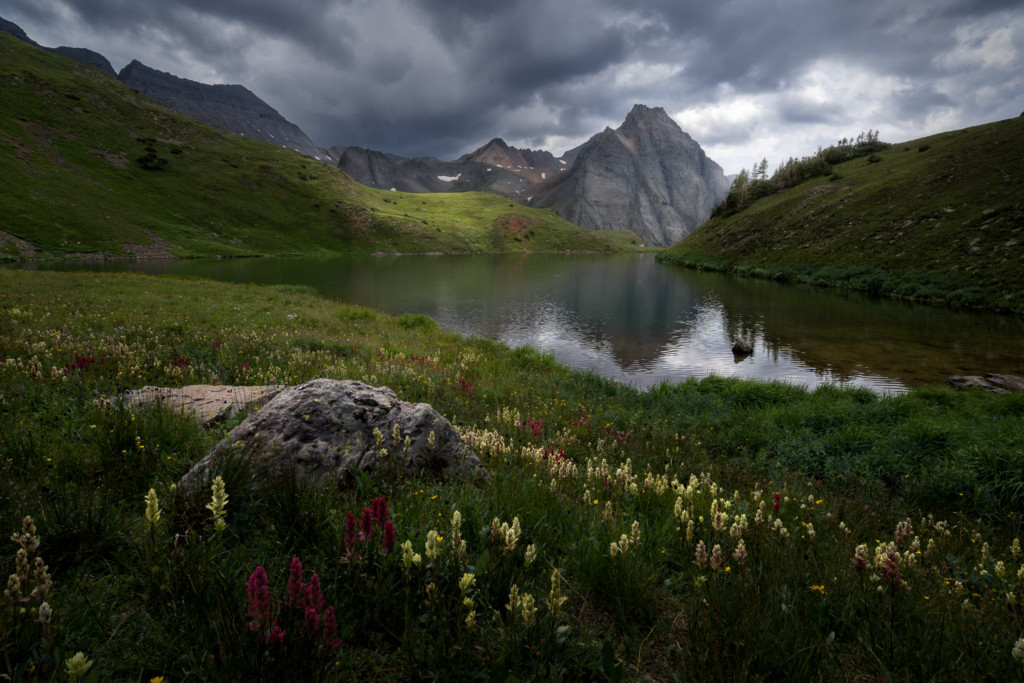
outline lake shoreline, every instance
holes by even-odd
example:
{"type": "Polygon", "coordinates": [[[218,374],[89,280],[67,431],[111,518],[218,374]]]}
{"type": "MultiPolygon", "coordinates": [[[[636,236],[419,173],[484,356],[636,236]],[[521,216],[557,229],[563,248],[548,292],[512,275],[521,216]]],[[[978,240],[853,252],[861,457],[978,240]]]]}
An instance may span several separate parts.
{"type": "Polygon", "coordinates": [[[512,347],[531,346],[574,368],[591,371],[641,389],[705,375],[787,381],[812,388],[828,383],[868,387],[881,392],[899,392],[922,384],[938,384],[955,375],[1024,374],[1024,322],[984,313],[960,312],[880,300],[853,292],[836,293],[803,285],[794,286],[660,265],[651,254],[436,254],[422,259],[419,254],[320,255],[261,258],[82,261],[56,261],[4,266],[7,270],[146,272],[235,282],[309,286],[332,299],[398,315],[425,315],[453,332],[497,339],[512,347]],[[752,354],[737,356],[730,350],[741,337],[751,343],[752,354]]]}
{"type": "MultiPolygon", "coordinates": [[[[348,624],[339,656],[295,661],[288,674],[323,680],[395,680],[418,676],[485,678],[494,671],[533,679],[564,670],[603,680],[621,656],[639,678],[708,665],[707,652],[723,645],[720,616],[729,624],[729,642],[764,644],[718,660],[724,681],[758,670],[784,678],[840,680],[881,652],[893,652],[872,674],[905,679],[925,676],[1010,680],[1019,669],[1009,650],[1020,636],[1019,615],[1003,598],[1017,595],[1024,489],[1021,485],[1022,398],[928,386],[896,397],[826,385],[812,391],[779,383],[711,377],[640,391],[558,365],[549,354],[446,332],[422,315],[391,316],[334,301],[294,285],[262,286],[119,273],[0,271],[0,476],[14,484],[0,491],[0,514],[10,534],[21,528],[42,540],[26,544],[50,569],[53,590],[28,598],[23,640],[6,640],[10,660],[54,668],[66,657],[65,643],[95,659],[94,670],[102,680],[266,677],[265,639],[248,628],[259,595],[284,620],[289,647],[303,647],[300,613],[279,607],[299,582],[311,584],[337,624],[348,624]],[[111,403],[105,399],[142,386],[301,384],[323,376],[391,387],[403,401],[433,405],[468,440],[490,474],[489,486],[369,473],[347,486],[312,487],[288,477],[260,479],[267,488],[250,490],[257,464],[240,457],[211,474],[221,477],[189,494],[177,483],[243,416],[207,427],[169,406],[111,403]],[[36,612],[53,614],[46,644],[36,612]],[[970,643],[972,657],[943,644],[970,643]],[[468,599],[476,615],[467,629],[468,599]]],[[[401,458],[403,434],[380,434],[389,458],[401,458]]]]}

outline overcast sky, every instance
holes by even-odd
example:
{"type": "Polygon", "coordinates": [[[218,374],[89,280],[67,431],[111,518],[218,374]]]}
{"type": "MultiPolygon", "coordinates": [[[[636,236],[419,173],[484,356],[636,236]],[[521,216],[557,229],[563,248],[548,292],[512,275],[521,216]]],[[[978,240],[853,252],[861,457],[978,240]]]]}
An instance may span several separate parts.
{"type": "Polygon", "coordinates": [[[1011,0],[4,0],[0,15],[19,25],[40,45],[86,47],[106,55],[117,71],[134,58],[153,68],[206,83],[242,83],[310,135],[317,146],[356,145],[407,155],[452,159],[498,136],[518,147],[542,148],[560,154],[608,126],[618,127],[634,103],[663,107],[730,174],[766,156],[772,168],[788,157],[812,154],[818,146],[874,128],[890,143],[1016,116],[1024,110],[1024,4],[1011,0]]]}

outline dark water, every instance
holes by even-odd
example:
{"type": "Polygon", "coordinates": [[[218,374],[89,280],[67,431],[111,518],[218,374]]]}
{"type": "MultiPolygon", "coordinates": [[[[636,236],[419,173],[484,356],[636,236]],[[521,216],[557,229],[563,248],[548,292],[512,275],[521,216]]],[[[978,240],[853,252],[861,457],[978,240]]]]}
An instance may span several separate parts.
{"type": "Polygon", "coordinates": [[[510,255],[313,257],[46,265],[50,269],[88,268],[199,276],[233,282],[306,284],[333,298],[395,314],[412,313],[427,314],[448,330],[502,340],[512,346],[527,345],[553,354],[562,363],[646,388],[664,380],[676,381],[710,374],[791,382],[811,387],[827,383],[864,386],[883,392],[898,392],[920,384],[940,382],[951,375],[1002,372],[1024,375],[1024,320],[1010,317],[954,311],[790,285],[693,271],[657,264],[652,255],[510,255]],[[740,336],[754,341],[754,354],[740,359],[731,352],[732,340],[740,336]]]}

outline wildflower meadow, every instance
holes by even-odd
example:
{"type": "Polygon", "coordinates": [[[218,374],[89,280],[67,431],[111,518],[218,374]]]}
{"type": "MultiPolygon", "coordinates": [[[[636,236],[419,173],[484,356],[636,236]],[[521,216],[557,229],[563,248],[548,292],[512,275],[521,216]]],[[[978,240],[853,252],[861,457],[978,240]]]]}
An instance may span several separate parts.
{"type": "MultiPolygon", "coordinates": [[[[0,602],[0,678],[29,681],[342,680],[639,680],[672,681],[799,680],[1021,680],[1024,669],[1024,555],[1019,538],[1024,507],[1024,398],[925,387],[898,397],[830,386],[812,392],[788,385],[709,378],[642,391],[562,367],[534,350],[445,333],[425,316],[391,317],[324,299],[304,288],[242,286],[148,276],[0,271],[0,575],[7,577],[0,602]],[[490,484],[456,484],[385,473],[357,477],[353,486],[311,485],[286,476],[253,488],[254,466],[243,458],[227,461],[202,488],[186,493],[176,483],[242,416],[205,424],[166,406],[120,402],[116,396],[143,386],[296,384],[319,376],[391,386],[403,400],[430,403],[453,423],[493,475],[490,484]]],[[[398,454],[406,437],[397,430],[378,439],[398,454]]]]}

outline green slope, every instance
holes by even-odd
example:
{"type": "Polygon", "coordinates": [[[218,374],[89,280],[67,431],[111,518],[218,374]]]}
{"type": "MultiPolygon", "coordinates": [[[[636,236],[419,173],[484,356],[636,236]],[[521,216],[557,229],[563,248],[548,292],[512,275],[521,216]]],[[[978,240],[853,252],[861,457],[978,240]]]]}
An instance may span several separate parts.
{"type": "Polygon", "coordinates": [[[723,218],[714,218],[661,255],[663,262],[863,290],[885,295],[925,301],[1024,312],[1024,160],[1024,117],[941,134],[892,146],[872,159],[860,158],[834,166],[832,177],[822,177],[758,200],[739,213],[723,218]]]}
{"type": "Polygon", "coordinates": [[[417,252],[611,250],[628,248],[639,241],[633,233],[595,233],[575,227],[549,212],[527,208],[491,194],[417,195],[372,190],[356,183],[339,170],[283,148],[221,133],[142,96],[100,71],[0,33],[0,258],[51,257],[100,252],[110,256],[135,252],[193,256],[382,251],[417,252]]]}

